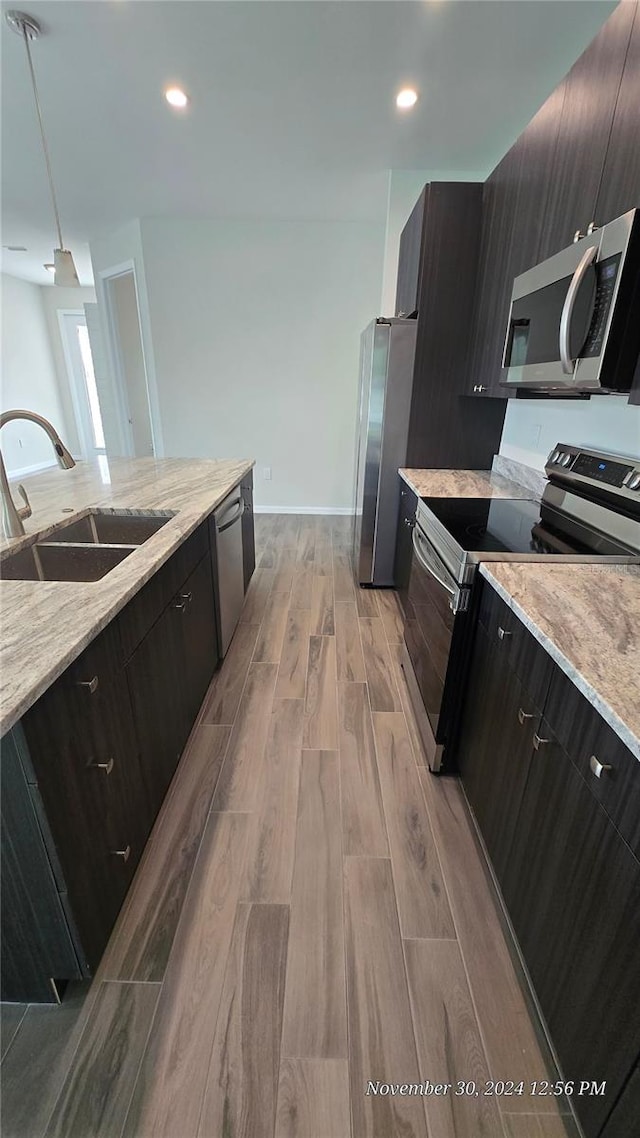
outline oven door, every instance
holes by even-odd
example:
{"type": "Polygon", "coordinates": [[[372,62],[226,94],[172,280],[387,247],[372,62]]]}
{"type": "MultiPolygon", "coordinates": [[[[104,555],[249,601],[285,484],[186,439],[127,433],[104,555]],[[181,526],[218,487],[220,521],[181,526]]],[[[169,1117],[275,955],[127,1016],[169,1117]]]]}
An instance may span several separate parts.
{"type": "Polygon", "coordinates": [[[442,746],[446,743],[453,705],[456,695],[456,674],[459,669],[459,654],[455,651],[460,646],[467,621],[466,612],[470,590],[459,585],[444,564],[424,531],[417,523],[413,530],[413,549],[405,618],[405,643],[421,698],[435,743],[442,746]]]}

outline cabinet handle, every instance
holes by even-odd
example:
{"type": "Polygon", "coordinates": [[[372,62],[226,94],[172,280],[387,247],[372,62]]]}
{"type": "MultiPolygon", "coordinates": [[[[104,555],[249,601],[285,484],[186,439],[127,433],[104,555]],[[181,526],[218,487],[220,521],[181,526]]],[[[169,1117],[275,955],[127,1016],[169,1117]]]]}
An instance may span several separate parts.
{"type": "Polygon", "coordinates": [[[185,611],[188,604],[190,604],[193,598],[192,592],[188,592],[179,595],[179,599],[175,600],[172,607],[179,611],[185,611]]]}
{"type": "Polygon", "coordinates": [[[123,862],[127,862],[129,858],[131,850],[128,844],[124,850],[117,850],[111,851],[113,855],[122,858],[123,862]]]}
{"type": "Polygon", "coordinates": [[[94,694],[99,685],[99,680],[97,675],[94,675],[91,680],[87,681],[77,681],[77,686],[83,687],[88,689],[90,694],[94,694]]]}
{"type": "Polygon", "coordinates": [[[604,764],[599,761],[595,755],[591,755],[589,762],[591,771],[597,778],[601,778],[602,774],[612,770],[611,764],[604,764]]]}
{"type": "Polygon", "coordinates": [[[111,756],[108,761],[104,763],[92,763],[88,764],[90,768],[96,769],[104,771],[106,775],[110,775],[113,769],[114,765],[114,760],[111,756]]]}
{"type": "Polygon", "coordinates": [[[526,713],[521,707],[518,711],[518,719],[520,724],[524,725],[526,720],[534,718],[534,713],[526,713]]]}
{"type": "Polygon", "coordinates": [[[542,745],[550,743],[551,741],[550,739],[542,738],[536,733],[534,733],[533,738],[533,745],[536,751],[538,751],[542,745]]]}
{"type": "Polygon", "coordinates": [[[484,392],[488,389],[485,385],[479,384],[474,384],[473,387],[473,392],[476,393],[480,393],[484,392]]]}
{"type": "Polygon", "coordinates": [[[411,529],[415,526],[415,519],[408,518],[404,518],[404,525],[411,529]]]}
{"type": "Polygon", "coordinates": [[[512,635],[510,631],[505,630],[502,626],[498,626],[497,633],[498,639],[501,640],[512,635]]]}

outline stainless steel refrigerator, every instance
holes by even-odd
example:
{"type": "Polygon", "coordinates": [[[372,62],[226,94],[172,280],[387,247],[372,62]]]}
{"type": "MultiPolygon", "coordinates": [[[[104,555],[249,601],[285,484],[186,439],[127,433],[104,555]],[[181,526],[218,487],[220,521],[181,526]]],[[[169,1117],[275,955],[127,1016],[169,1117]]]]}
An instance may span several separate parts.
{"type": "Polygon", "coordinates": [[[415,319],[377,318],[365,329],[361,336],[359,406],[357,434],[353,539],[353,555],[356,577],[362,585],[392,586],[399,500],[398,468],[405,465],[411,404],[417,323],[415,319]]]}

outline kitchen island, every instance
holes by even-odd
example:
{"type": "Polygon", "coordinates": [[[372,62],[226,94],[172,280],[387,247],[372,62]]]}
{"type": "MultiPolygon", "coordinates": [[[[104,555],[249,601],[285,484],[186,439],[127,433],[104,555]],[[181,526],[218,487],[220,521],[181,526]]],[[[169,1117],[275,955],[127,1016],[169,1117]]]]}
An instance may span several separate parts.
{"type": "Polygon", "coordinates": [[[81,463],[69,471],[51,470],[24,480],[34,512],[25,524],[26,536],[1,540],[0,555],[27,545],[37,533],[40,541],[50,535],[56,526],[87,514],[91,508],[176,511],[160,530],[99,581],[83,582],[0,580],[0,608],[2,616],[2,634],[0,644],[0,736],[5,733],[124,606],[253,468],[252,460],[140,459],[118,459],[81,463]]]}
{"type": "Polygon", "coordinates": [[[2,775],[3,998],[45,1001],[58,998],[62,982],[94,974],[209,684],[235,627],[253,565],[252,461],[148,460],[101,462],[34,478],[28,485],[34,511],[27,534],[4,543],[0,557],[2,615],[2,775]],[[47,577],[54,556],[63,580],[47,577]]]}

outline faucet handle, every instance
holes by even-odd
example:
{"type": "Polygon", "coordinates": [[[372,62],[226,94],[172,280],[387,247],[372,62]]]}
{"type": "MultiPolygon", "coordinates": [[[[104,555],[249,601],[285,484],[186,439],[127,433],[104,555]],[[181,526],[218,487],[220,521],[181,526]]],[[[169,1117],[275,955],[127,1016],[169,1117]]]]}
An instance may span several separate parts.
{"type": "Polygon", "coordinates": [[[23,485],[19,484],[17,488],[18,491],[25,504],[24,506],[17,509],[18,516],[23,519],[31,517],[32,513],[32,509],[25,489],[23,485]]]}

